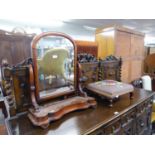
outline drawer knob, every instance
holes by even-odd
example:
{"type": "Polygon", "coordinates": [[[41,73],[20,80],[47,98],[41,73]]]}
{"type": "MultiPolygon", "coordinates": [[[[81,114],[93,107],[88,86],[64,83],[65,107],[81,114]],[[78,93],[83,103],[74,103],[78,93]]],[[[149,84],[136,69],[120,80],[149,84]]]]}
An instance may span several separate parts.
{"type": "Polygon", "coordinates": [[[143,122],[139,125],[142,127],[144,127],[144,123],[143,122]]]}

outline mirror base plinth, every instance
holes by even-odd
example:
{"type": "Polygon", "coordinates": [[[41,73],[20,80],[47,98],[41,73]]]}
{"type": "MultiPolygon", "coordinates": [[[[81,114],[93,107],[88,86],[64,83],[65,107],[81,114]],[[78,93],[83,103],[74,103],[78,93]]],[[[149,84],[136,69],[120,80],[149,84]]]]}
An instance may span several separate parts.
{"type": "Polygon", "coordinates": [[[43,106],[40,106],[40,108],[37,112],[34,108],[29,109],[29,111],[28,116],[30,120],[33,124],[33,125],[42,127],[44,129],[48,127],[50,123],[50,122],[58,120],[66,114],[74,111],[77,110],[87,109],[87,108],[91,107],[95,108],[97,105],[97,103],[94,98],[90,97],[86,97],[77,96],[70,98],[61,101],[53,102],[50,103],[43,106]]]}

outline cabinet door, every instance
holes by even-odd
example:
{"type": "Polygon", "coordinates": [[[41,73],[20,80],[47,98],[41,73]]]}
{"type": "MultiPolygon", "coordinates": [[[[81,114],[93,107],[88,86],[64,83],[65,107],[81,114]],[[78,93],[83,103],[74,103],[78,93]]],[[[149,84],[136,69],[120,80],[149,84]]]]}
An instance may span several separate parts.
{"type": "Polygon", "coordinates": [[[143,61],[139,60],[132,60],[131,63],[131,77],[130,81],[133,81],[141,77],[142,76],[143,68],[142,69],[143,65],[143,61]]]}
{"type": "Polygon", "coordinates": [[[104,58],[109,55],[114,54],[114,31],[110,31],[108,32],[104,32],[96,34],[96,41],[98,44],[98,58],[104,58]]]}
{"type": "Polygon", "coordinates": [[[131,60],[132,58],[131,65],[131,81],[135,80],[141,77],[143,72],[143,68],[144,54],[144,40],[143,36],[136,35],[132,34],[131,39],[131,60]]]}
{"type": "Polygon", "coordinates": [[[134,58],[139,59],[143,59],[144,57],[144,37],[142,36],[137,35],[133,34],[131,36],[131,57],[134,58]]]}
{"type": "Polygon", "coordinates": [[[116,35],[115,39],[116,43],[115,45],[116,47],[115,51],[115,55],[120,57],[121,56],[124,60],[124,58],[127,59],[130,57],[130,48],[131,44],[130,46],[131,42],[131,34],[126,32],[118,31],[118,30],[116,31],[116,35]]]}

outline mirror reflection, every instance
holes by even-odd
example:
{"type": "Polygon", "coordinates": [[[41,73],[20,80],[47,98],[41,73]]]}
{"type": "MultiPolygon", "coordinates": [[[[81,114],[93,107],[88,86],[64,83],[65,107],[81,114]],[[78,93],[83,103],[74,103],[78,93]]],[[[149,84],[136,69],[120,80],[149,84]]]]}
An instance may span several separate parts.
{"type": "Polygon", "coordinates": [[[58,94],[73,90],[74,88],[74,47],[70,40],[66,38],[58,36],[57,36],[48,37],[41,38],[37,44],[37,63],[39,86],[39,93],[40,97],[45,97],[43,96],[58,94]]]}

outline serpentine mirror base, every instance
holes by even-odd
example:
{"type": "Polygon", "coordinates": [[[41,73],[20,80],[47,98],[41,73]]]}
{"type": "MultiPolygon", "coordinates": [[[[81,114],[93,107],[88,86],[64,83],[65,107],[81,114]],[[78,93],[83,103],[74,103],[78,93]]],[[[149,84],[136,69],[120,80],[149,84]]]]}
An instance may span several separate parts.
{"type": "Polygon", "coordinates": [[[28,116],[31,121],[35,126],[39,126],[45,129],[46,128],[49,126],[50,122],[60,119],[63,116],[68,113],[76,110],[85,109],[90,107],[94,107],[95,108],[97,104],[94,98],[90,97],[86,97],[76,96],[75,97],[69,98],[61,101],[53,102],[47,104],[43,106],[40,106],[38,110],[33,109],[29,109],[29,111],[28,116]]]}

